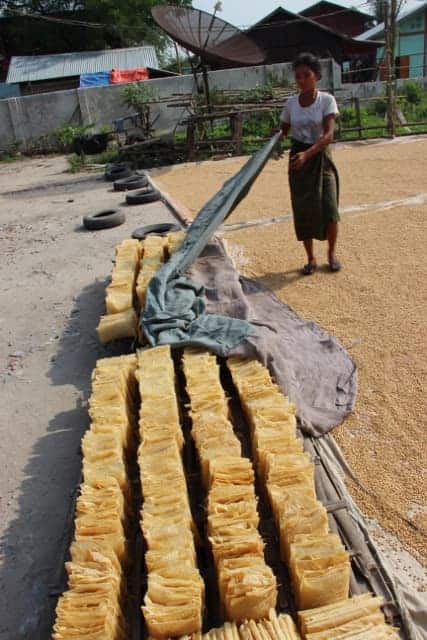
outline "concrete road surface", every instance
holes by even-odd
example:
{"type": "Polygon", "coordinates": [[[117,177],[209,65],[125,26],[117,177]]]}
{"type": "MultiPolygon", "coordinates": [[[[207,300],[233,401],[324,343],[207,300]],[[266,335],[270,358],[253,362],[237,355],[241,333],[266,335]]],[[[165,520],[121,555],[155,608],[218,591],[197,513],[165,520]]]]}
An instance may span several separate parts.
{"type": "Polygon", "coordinates": [[[176,221],[163,204],[157,203],[132,207],[123,206],[124,194],[112,192],[112,184],[104,182],[101,174],[67,174],[65,158],[45,158],[0,165],[0,327],[1,331],[0,352],[0,525],[1,529],[0,566],[0,640],[49,639],[53,613],[61,577],[61,556],[68,545],[69,520],[73,496],[79,481],[80,467],[79,442],[89,423],[86,408],[91,373],[97,358],[114,353],[114,347],[105,348],[98,343],[95,329],[104,307],[104,289],[111,270],[114,246],[139,226],[155,222],[176,221]],[[110,230],[89,233],[81,227],[82,214],[122,204],[126,213],[126,224],[110,230]]]}

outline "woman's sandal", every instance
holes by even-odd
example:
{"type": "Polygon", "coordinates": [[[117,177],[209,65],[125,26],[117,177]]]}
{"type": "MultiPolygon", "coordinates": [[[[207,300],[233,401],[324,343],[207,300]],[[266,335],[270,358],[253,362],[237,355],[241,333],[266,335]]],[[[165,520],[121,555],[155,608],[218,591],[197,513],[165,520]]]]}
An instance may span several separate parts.
{"type": "Polygon", "coordinates": [[[302,272],[302,274],[306,276],[308,275],[312,275],[315,272],[317,268],[317,264],[315,263],[308,263],[303,267],[302,272]]]}
{"type": "Polygon", "coordinates": [[[341,270],[342,266],[340,262],[337,258],[335,258],[329,262],[329,268],[331,272],[337,272],[341,270]]]}

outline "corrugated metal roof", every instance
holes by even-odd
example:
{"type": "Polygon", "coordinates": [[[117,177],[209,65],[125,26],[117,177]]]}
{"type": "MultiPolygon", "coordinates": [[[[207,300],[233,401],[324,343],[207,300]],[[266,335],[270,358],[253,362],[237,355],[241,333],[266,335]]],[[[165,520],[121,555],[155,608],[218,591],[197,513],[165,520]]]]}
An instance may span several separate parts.
{"type": "MultiPolygon", "coordinates": [[[[399,14],[397,18],[397,22],[400,22],[405,19],[411,15],[416,13],[427,6],[427,0],[419,2],[419,0],[415,3],[411,3],[410,6],[405,7],[399,14]]],[[[383,33],[384,31],[384,22],[381,23],[356,37],[357,41],[358,40],[364,41],[373,39],[374,37],[383,33]]]]}
{"type": "Polygon", "coordinates": [[[153,46],[144,46],[124,49],[118,49],[67,53],[33,56],[15,56],[11,58],[6,83],[17,83],[75,76],[85,73],[93,73],[118,69],[130,69],[144,67],[149,67],[157,69],[159,65],[156,52],[153,46]]]}

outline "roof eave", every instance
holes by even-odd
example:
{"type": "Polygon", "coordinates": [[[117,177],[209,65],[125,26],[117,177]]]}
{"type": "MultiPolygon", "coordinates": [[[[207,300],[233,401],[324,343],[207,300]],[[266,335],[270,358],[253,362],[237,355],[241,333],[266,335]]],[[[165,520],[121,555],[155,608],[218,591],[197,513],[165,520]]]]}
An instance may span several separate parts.
{"type": "Polygon", "coordinates": [[[288,14],[292,16],[296,16],[297,15],[281,6],[279,6],[271,12],[261,19],[249,27],[246,31],[247,32],[248,32],[267,21],[272,17],[279,12],[283,12],[288,14]]]}
{"type": "MultiPolygon", "coordinates": [[[[371,20],[376,17],[371,14],[367,14],[369,13],[362,12],[355,8],[351,7],[346,7],[342,5],[332,2],[327,1],[329,0],[320,0],[301,11],[300,14],[305,16],[305,12],[312,9],[317,6],[326,3],[337,7],[341,9],[351,11],[371,20]]],[[[323,14],[321,17],[327,16],[329,14],[323,14]]]]}
{"type": "Polygon", "coordinates": [[[330,28],[312,19],[301,14],[295,14],[281,7],[276,8],[276,9],[261,20],[256,23],[246,31],[249,33],[254,30],[261,25],[272,16],[281,10],[296,19],[306,22],[311,25],[328,33],[338,39],[348,42],[357,40],[356,39],[337,32],[330,28]]]}

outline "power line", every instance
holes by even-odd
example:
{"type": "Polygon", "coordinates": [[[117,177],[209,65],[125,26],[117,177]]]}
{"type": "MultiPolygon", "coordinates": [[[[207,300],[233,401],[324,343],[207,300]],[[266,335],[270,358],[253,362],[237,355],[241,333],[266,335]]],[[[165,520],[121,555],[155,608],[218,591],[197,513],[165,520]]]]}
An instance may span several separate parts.
{"type": "MultiPolygon", "coordinates": [[[[146,25],[142,26],[122,24],[118,25],[106,23],[92,22],[67,18],[59,18],[34,12],[21,13],[16,9],[9,9],[9,11],[20,17],[26,17],[43,20],[54,23],[65,24],[63,25],[97,29],[116,28],[148,32],[158,32],[151,27],[146,25]]],[[[308,17],[304,16],[289,20],[280,20],[271,22],[267,22],[259,25],[237,25],[241,30],[253,27],[257,30],[266,29],[271,27],[286,26],[300,22],[316,22],[316,20],[322,18],[350,12],[354,10],[370,4],[366,1],[350,8],[344,8],[331,13],[308,17]]],[[[220,30],[224,27],[212,27],[210,31],[220,30]]],[[[321,23],[316,23],[323,27],[321,23]]],[[[233,29],[233,24],[229,26],[233,29]]]]}

